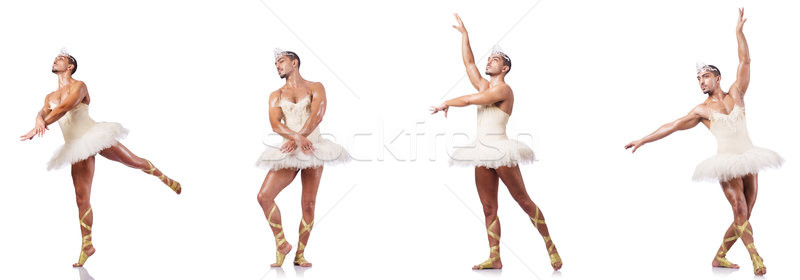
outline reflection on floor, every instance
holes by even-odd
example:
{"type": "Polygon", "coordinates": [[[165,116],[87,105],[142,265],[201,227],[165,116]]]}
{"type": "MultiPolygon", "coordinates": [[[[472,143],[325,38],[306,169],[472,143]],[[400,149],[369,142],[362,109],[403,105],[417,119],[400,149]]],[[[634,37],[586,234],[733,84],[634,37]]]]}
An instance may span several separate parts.
{"type": "Polygon", "coordinates": [[[94,280],[94,278],[89,274],[88,270],[83,267],[78,267],[74,269],[77,269],[79,272],[79,279],[82,280],[94,280]]]}

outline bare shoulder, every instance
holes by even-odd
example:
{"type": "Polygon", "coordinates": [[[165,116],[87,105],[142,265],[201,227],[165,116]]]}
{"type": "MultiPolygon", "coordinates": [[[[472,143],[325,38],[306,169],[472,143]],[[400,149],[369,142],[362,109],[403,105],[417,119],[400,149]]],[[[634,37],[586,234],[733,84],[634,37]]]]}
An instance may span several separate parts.
{"type": "Polygon", "coordinates": [[[495,91],[495,92],[505,96],[513,96],[513,92],[511,88],[508,84],[504,83],[503,84],[497,85],[491,88],[491,90],[495,91]]]}
{"type": "Polygon", "coordinates": [[[508,84],[504,84],[504,88],[508,93],[509,94],[513,94],[513,90],[512,89],[508,84]]]}
{"type": "Polygon", "coordinates": [[[321,82],[317,82],[309,81],[309,87],[313,90],[324,90],[324,87],[322,83],[321,82]]]}
{"type": "Polygon", "coordinates": [[[270,100],[274,100],[279,99],[282,91],[282,88],[280,88],[278,89],[273,91],[269,94],[269,98],[270,100]]]}
{"type": "Polygon", "coordinates": [[[311,92],[312,96],[319,98],[325,98],[325,89],[322,83],[320,82],[310,82],[309,84],[309,88],[311,92]]]}
{"type": "Polygon", "coordinates": [[[282,88],[280,88],[270,93],[267,101],[269,109],[270,108],[275,107],[279,107],[279,103],[281,95],[282,88]]]}
{"type": "Polygon", "coordinates": [[[44,101],[44,107],[49,109],[50,107],[51,100],[52,100],[54,95],[56,95],[57,91],[54,91],[47,94],[46,95],[44,101]]]}
{"type": "Polygon", "coordinates": [[[702,119],[708,119],[708,115],[709,109],[707,104],[703,103],[696,105],[690,112],[689,115],[694,115],[692,116],[698,117],[702,119]]]}
{"type": "Polygon", "coordinates": [[[78,80],[74,80],[76,81],[70,84],[70,89],[83,89],[87,88],[86,84],[82,81],[78,80]]]}

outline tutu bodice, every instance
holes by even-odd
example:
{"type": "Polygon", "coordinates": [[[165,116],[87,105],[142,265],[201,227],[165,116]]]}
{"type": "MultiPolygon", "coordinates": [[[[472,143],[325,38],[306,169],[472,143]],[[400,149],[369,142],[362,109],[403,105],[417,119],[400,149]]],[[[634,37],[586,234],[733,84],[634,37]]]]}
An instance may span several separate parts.
{"type": "MultiPolygon", "coordinates": [[[[295,103],[291,102],[286,99],[281,99],[278,106],[281,107],[283,114],[282,120],[287,127],[294,131],[300,131],[311,114],[310,109],[311,111],[310,104],[311,101],[310,96],[299,100],[295,103]]],[[[318,141],[321,138],[319,130],[317,126],[307,138],[312,142],[318,141]]],[[[287,141],[285,138],[283,142],[287,141]]]]}
{"type": "Polygon", "coordinates": [[[477,107],[477,121],[476,136],[471,146],[455,149],[451,156],[450,165],[476,166],[490,168],[497,168],[502,166],[511,167],[518,165],[520,163],[526,163],[534,161],[534,153],[529,147],[516,140],[509,139],[506,133],[506,127],[510,116],[495,105],[483,105],[477,107]]]}
{"type": "MultiPolygon", "coordinates": [[[[65,143],[55,153],[48,164],[48,169],[56,169],[64,165],[75,163],[94,155],[103,150],[115,144],[121,139],[127,136],[128,130],[123,127],[118,123],[110,122],[96,122],[89,116],[88,111],[89,106],[84,103],[80,103],[63,115],[58,121],[65,143]]],[[[51,109],[55,108],[57,104],[49,102],[51,109]]]]}
{"type": "MultiPolygon", "coordinates": [[[[273,145],[269,145],[261,155],[256,163],[257,166],[274,169],[293,168],[301,169],[320,166],[327,164],[334,164],[346,162],[351,159],[343,147],[329,140],[322,138],[318,125],[306,138],[312,143],[314,150],[311,154],[305,154],[299,147],[289,153],[284,153],[280,151],[280,147],[290,140],[283,138],[281,144],[273,145]]],[[[282,98],[277,104],[282,110],[282,117],[281,121],[290,129],[296,132],[300,131],[308,119],[311,115],[311,97],[305,97],[294,103],[282,98]]]]}
{"type": "Polygon", "coordinates": [[[755,146],[752,143],[747,128],[744,107],[736,105],[728,115],[713,111],[709,117],[711,123],[709,129],[716,139],[717,143],[717,154],[703,161],[696,167],[693,180],[727,181],[734,178],[738,178],[750,174],[754,174],[766,168],[776,168],[782,165],[783,160],[778,154],[771,150],[755,146]]]}
{"type": "Polygon", "coordinates": [[[718,149],[718,153],[741,153],[753,147],[753,145],[748,134],[745,115],[743,107],[736,105],[728,115],[717,112],[713,112],[710,116],[711,123],[710,130],[717,140],[718,149]]]}
{"type": "Polygon", "coordinates": [[[506,132],[506,127],[510,116],[505,112],[496,106],[478,106],[477,121],[476,138],[482,140],[489,140],[487,141],[508,139],[506,132]]]}
{"type": "MultiPolygon", "coordinates": [[[[89,106],[84,103],[80,103],[68,112],[58,120],[58,123],[65,141],[75,140],[87,132],[96,122],[89,116],[88,111],[89,106]]],[[[53,103],[50,103],[51,109],[57,106],[53,103]]]]}

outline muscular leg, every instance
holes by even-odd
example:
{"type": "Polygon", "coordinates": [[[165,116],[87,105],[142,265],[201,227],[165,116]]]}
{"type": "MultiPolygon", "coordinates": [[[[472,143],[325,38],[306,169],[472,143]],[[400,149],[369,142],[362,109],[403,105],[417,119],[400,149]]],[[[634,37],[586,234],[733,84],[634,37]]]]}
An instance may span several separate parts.
{"type": "Polygon", "coordinates": [[[276,242],[276,251],[277,261],[270,266],[278,267],[282,264],[286,254],[291,250],[292,246],[285,241],[281,221],[280,212],[274,200],[279,193],[287,186],[291,183],[298,173],[298,169],[285,168],[287,169],[270,170],[267,175],[257,196],[257,199],[262,209],[274,235],[276,242]]]}
{"type": "MultiPolygon", "coordinates": [[[[757,198],[758,188],[758,173],[746,175],[742,178],[743,182],[743,189],[748,207],[748,221],[750,218],[757,198]]],[[[753,234],[752,226],[748,225],[750,233],[753,234]]],[[[759,260],[763,262],[763,258],[759,256],[759,260]]],[[[766,269],[765,267],[763,273],[766,273],[766,269]]]]}
{"type": "Polygon", "coordinates": [[[82,266],[89,257],[95,253],[95,249],[92,244],[91,239],[91,227],[93,223],[93,216],[90,203],[90,194],[94,171],[95,157],[92,156],[84,160],[73,164],[71,169],[71,173],[76,194],[76,200],[79,212],[82,238],[82,247],[78,262],[72,265],[78,267],[82,266]]]}
{"type": "Polygon", "coordinates": [[[308,241],[314,221],[314,214],[316,198],[321,178],[323,168],[321,165],[320,167],[303,169],[301,172],[302,190],[301,204],[302,210],[302,218],[299,231],[299,237],[298,246],[293,264],[305,267],[309,267],[313,265],[305,259],[304,256],[305,247],[308,241]]]}
{"type": "Polygon", "coordinates": [[[550,236],[543,214],[536,204],[531,199],[526,190],[521,173],[518,166],[513,167],[501,167],[497,168],[497,173],[502,181],[508,188],[511,195],[528,215],[534,225],[544,239],[546,247],[550,256],[552,266],[555,270],[559,270],[563,264],[556,248],[550,236]]]}
{"type": "Polygon", "coordinates": [[[762,275],[766,273],[766,268],[763,264],[763,261],[760,257],[754,245],[752,226],[750,224],[748,218],[750,212],[744,190],[744,183],[742,178],[737,178],[721,183],[723,190],[733,209],[734,215],[734,225],[736,233],[742,240],[750,254],[754,269],[754,273],[757,275],[762,275]]]}
{"type": "Polygon", "coordinates": [[[473,269],[498,269],[502,268],[502,263],[499,254],[499,242],[501,231],[499,221],[497,217],[498,201],[497,197],[499,180],[495,170],[482,167],[475,167],[475,181],[485,217],[485,221],[490,249],[490,254],[489,259],[480,264],[473,266],[473,269]]]}
{"type": "Polygon", "coordinates": [[[114,145],[99,152],[99,154],[107,159],[121,163],[132,168],[141,170],[146,173],[150,174],[157,177],[165,184],[178,194],[182,193],[180,183],[169,178],[158,169],[153,166],[151,162],[143,158],[138,157],[125,147],[125,146],[118,142],[114,145]]]}
{"type": "Polygon", "coordinates": [[[748,208],[748,214],[747,216],[749,220],[752,213],[753,208],[756,201],[758,190],[758,174],[750,174],[742,177],[743,183],[743,189],[748,208]]]}
{"type": "MultiPolygon", "coordinates": [[[[732,263],[725,258],[728,251],[736,242],[739,238],[739,235],[735,229],[733,222],[726,231],[721,245],[712,263],[712,267],[725,267],[739,269],[738,265],[732,263]]],[[[757,197],[758,185],[757,178],[757,174],[745,175],[742,179],[743,185],[743,191],[747,207],[747,219],[749,220],[757,197]]]]}

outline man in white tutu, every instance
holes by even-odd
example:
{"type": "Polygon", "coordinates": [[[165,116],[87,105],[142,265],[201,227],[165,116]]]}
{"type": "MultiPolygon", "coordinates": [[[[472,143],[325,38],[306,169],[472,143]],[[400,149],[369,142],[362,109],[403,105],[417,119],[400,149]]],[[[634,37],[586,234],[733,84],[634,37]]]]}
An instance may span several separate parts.
{"type": "Polygon", "coordinates": [[[746,126],[744,97],[750,81],[750,59],[748,46],[743,31],[743,26],[746,21],[743,17],[743,9],[740,9],[736,30],[739,62],[735,81],[726,94],[720,86],[721,74],[718,68],[712,65],[698,65],[697,78],[702,91],[708,95],[704,102],[696,106],[685,116],[664,125],[654,132],[641,139],[630,142],[625,148],[632,148],[632,153],[643,145],[663,138],[676,131],[692,128],[701,123],[708,127],[717,140],[719,150],[716,155],[702,162],[697,166],[693,179],[718,181],[726,197],[733,208],[734,220],[725,233],[723,241],[712,262],[712,266],[738,269],[740,267],[726,259],[726,254],[736,240],[741,239],[750,255],[756,276],[766,274],[766,268],[755,247],[752,226],[749,221],[758,192],[758,172],[764,168],[781,166],[783,160],[778,154],[770,150],[754,146],[750,140],[746,126]]]}
{"type": "Polygon", "coordinates": [[[269,169],[268,173],[257,196],[258,201],[263,210],[274,235],[276,243],[276,262],[270,266],[277,267],[281,266],[287,253],[293,248],[286,240],[283,231],[280,212],[275,202],[277,195],[294,180],[298,173],[301,173],[302,189],[301,205],[302,211],[298,245],[293,264],[304,267],[313,265],[304,258],[304,253],[314,221],[315,203],[323,169],[323,165],[341,163],[349,160],[349,156],[342,147],[322,137],[318,128],[326,111],[327,101],[325,90],[321,83],[306,80],[299,74],[300,58],[295,52],[275,50],[275,64],[279,77],[285,79],[285,85],[269,95],[269,119],[272,130],[283,138],[283,142],[277,146],[268,146],[258,159],[257,165],[269,169]]]}
{"type": "Polygon", "coordinates": [[[512,112],[514,101],[514,95],[509,85],[505,83],[504,78],[511,68],[511,61],[508,55],[498,49],[494,50],[488,60],[485,73],[489,76],[489,80],[484,79],[476,66],[470,45],[467,31],[460,17],[456,14],[457,25],[452,26],[462,34],[462,56],[470,82],[480,92],[448,100],[438,106],[432,106],[432,114],[442,111],[446,117],[450,107],[478,106],[478,124],[476,138],[472,146],[455,150],[451,157],[450,165],[460,165],[474,167],[477,188],[485,216],[485,222],[490,250],[489,259],[480,264],[473,266],[473,269],[502,269],[499,251],[500,225],[497,215],[498,205],[497,199],[499,180],[503,181],[512,196],[529,217],[534,226],[543,237],[553,269],[558,271],[562,266],[562,261],[550,235],[543,214],[527,193],[518,164],[532,162],[535,154],[529,147],[515,140],[509,139],[505,132],[507,122],[512,112]]]}
{"type": "Polygon", "coordinates": [[[108,159],[119,162],[129,167],[141,170],[158,178],[175,192],[181,194],[181,184],[165,175],[149,161],[134,154],[118,141],[126,136],[128,131],[118,123],[104,122],[96,122],[88,116],[90,97],[85,83],[71,77],[77,69],[77,60],[63,49],[53,63],[52,70],[58,77],[58,89],[45,97],[44,105],[35,117],[35,127],[29,132],[21,137],[21,141],[30,140],[36,136],[42,137],[53,122],[58,122],[66,143],[58,149],[48,164],[48,169],[56,169],[66,165],[70,165],[79,213],[82,236],[82,246],[78,262],[72,265],[76,267],[82,266],[89,257],[95,253],[91,237],[93,217],[90,201],[90,196],[95,164],[95,155],[99,154],[108,159]]]}

